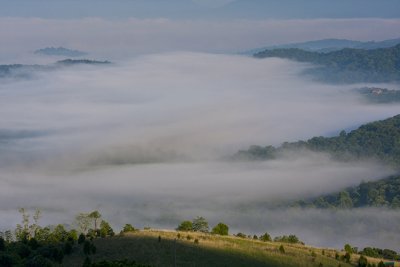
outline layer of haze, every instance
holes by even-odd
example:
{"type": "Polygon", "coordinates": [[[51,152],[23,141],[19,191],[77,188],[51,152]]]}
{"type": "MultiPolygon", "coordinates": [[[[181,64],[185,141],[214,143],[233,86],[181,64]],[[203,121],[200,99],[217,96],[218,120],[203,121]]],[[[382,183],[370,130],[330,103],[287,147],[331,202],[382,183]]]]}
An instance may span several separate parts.
{"type": "Polygon", "coordinates": [[[381,178],[391,173],[390,169],[373,162],[344,163],[334,162],[327,155],[310,153],[290,154],[281,159],[268,162],[228,162],[224,158],[252,144],[266,145],[330,134],[370,121],[397,115],[398,105],[368,105],[350,92],[352,87],[329,86],[313,82],[298,74],[308,66],[277,59],[260,60],[238,56],[180,52],[142,56],[105,66],[75,66],[57,71],[33,73],[30,79],[3,79],[0,86],[0,226],[12,228],[19,220],[17,212],[18,207],[41,208],[44,214],[43,223],[71,222],[76,213],[99,209],[115,228],[129,222],[136,226],[175,227],[180,220],[204,215],[213,224],[224,220],[233,230],[256,234],[268,230],[274,235],[296,233],[306,242],[317,245],[340,246],[350,239],[355,246],[374,245],[394,248],[399,239],[398,212],[365,209],[354,212],[340,212],[308,210],[271,210],[266,208],[277,201],[316,196],[357,184],[361,181],[381,178]],[[315,225],[325,225],[318,230],[315,225]],[[360,220],[365,227],[360,229],[360,220]]]}
{"type": "MultiPolygon", "coordinates": [[[[0,64],[26,63],[35,63],[44,61],[43,57],[33,57],[33,51],[46,47],[65,47],[89,52],[89,57],[98,59],[121,60],[137,55],[152,53],[159,53],[181,51],[190,51],[220,53],[236,53],[260,47],[285,43],[307,41],[328,38],[341,38],[365,41],[391,39],[399,37],[400,20],[375,18],[333,19],[322,18],[316,19],[267,19],[253,20],[247,19],[213,20],[196,19],[176,20],[164,18],[130,18],[114,20],[109,20],[102,18],[62,19],[50,19],[36,18],[22,18],[0,17],[0,64]]],[[[48,62],[55,58],[47,58],[48,62]]]]}

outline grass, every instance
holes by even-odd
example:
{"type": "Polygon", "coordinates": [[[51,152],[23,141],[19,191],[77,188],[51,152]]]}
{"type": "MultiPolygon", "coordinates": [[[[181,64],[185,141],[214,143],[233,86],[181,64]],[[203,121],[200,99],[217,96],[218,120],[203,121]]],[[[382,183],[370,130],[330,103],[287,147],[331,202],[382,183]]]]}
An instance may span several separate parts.
{"type": "MultiPolygon", "coordinates": [[[[305,266],[333,266],[338,267],[355,266],[358,259],[358,255],[352,255],[352,265],[335,259],[336,250],[317,248],[302,245],[273,242],[267,242],[230,236],[222,236],[199,233],[153,230],[143,230],[124,234],[109,238],[100,238],[93,240],[98,252],[90,257],[93,262],[104,260],[118,260],[125,259],[134,260],[139,263],[146,264],[156,267],[161,266],[184,267],[215,266],[243,267],[294,266],[298,267],[305,266]],[[285,253],[279,252],[279,245],[284,245],[285,253]]],[[[81,245],[75,245],[73,254],[65,257],[62,266],[82,266],[85,256],[81,245]]]]}

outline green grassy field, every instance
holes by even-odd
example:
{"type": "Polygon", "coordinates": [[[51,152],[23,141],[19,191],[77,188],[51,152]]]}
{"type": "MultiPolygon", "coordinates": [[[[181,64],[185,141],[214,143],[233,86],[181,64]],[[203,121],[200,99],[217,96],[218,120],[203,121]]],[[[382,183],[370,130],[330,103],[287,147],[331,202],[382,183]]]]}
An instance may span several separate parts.
{"type": "MultiPolygon", "coordinates": [[[[127,233],[110,238],[101,238],[93,240],[98,252],[90,257],[93,263],[103,260],[116,260],[125,259],[134,260],[139,263],[154,266],[227,266],[231,267],[240,266],[311,266],[354,266],[359,257],[352,257],[353,265],[335,259],[335,250],[330,249],[314,248],[302,245],[273,242],[267,242],[230,236],[220,236],[200,233],[150,230],[127,233]],[[280,253],[279,248],[282,243],[286,253],[280,253]]],[[[73,254],[65,257],[62,266],[82,266],[85,257],[81,245],[75,245],[73,254]]]]}

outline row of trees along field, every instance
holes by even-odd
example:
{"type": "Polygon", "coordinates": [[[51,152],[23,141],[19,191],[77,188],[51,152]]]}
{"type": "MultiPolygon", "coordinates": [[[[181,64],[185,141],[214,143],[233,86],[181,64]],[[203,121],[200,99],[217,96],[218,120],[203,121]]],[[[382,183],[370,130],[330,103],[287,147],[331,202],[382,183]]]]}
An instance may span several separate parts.
{"type": "MultiPolygon", "coordinates": [[[[0,267],[7,267],[19,266],[30,267],[47,267],[62,264],[65,255],[69,255],[75,253],[83,254],[85,259],[82,267],[112,267],[116,266],[139,267],[149,267],[126,259],[118,260],[104,260],[100,262],[91,262],[91,255],[96,254],[97,249],[93,241],[97,238],[113,238],[115,234],[109,223],[103,219],[101,213],[96,210],[88,213],[81,213],[77,215],[75,219],[76,228],[68,227],[62,224],[51,226],[42,227],[38,223],[42,213],[37,209],[32,216],[24,209],[19,210],[22,216],[22,221],[13,231],[9,230],[0,233],[0,267]]],[[[187,232],[186,239],[191,239],[190,232],[198,232],[216,235],[229,236],[229,226],[222,222],[215,225],[210,232],[208,221],[202,217],[197,217],[190,221],[188,220],[180,222],[177,228],[177,238],[180,240],[182,232],[187,232]]],[[[349,262],[352,253],[361,254],[359,266],[375,266],[373,265],[368,265],[365,256],[395,260],[400,260],[400,256],[394,250],[367,247],[360,251],[356,248],[346,244],[344,248],[345,254],[339,255],[337,252],[336,259],[349,262]]],[[[267,232],[259,236],[255,235],[247,235],[243,233],[237,233],[235,237],[268,242],[273,242],[299,244],[303,244],[295,234],[278,236],[273,239],[267,232]]],[[[130,224],[125,224],[119,235],[124,235],[125,233],[139,231],[130,224]]],[[[285,249],[281,243],[278,252],[285,253],[285,249]]],[[[195,244],[200,242],[195,239],[195,244]]],[[[161,235],[158,241],[161,242],[161,235]]]]}

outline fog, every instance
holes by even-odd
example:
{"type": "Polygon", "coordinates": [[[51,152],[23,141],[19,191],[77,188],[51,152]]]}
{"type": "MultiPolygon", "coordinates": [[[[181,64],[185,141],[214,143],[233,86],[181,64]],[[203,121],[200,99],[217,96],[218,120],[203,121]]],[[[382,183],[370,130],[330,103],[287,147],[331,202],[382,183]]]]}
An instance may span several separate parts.
{"type": "Polygon", "coordinates": [[[395,248],[400,239],[398,224],[399,212],[374,209],[335,212],[318,210],[270,209],[271,203],[306,198],[337,191],[360,182],[378,179],[393,173],[392,169],[375,162],[335,162],[327,155],[308,152],[290,153],[279,159],[265,162],[231,162],[225,158],[251,145],[278,145],[283,142],[310,138],[314,136],[337,134],[340,130],[357,127],[363,123],[392,116],[398,114],[398,105],[376,105],[364,103],[353,91],[354,86],[334,86],[321,84],[299,74],[311,66],[278,59],[261,60],[239,56],[199,53],[179,52],[139,56],[105,66],[76,66],[49,72],[35,72],[30,79],[3,79],[0,88],[0,225],[11,228],[20,220],[16,210],[20,207],[43,209],[43,224],[66,222],[72,224],[74,215],[80,212],[98,209],[115,228],[129,222],[138,227],[148,226],[164,228],[176,227],[179,221],[203,215],[213,224],[222,221],[228,223],[233,231],[243,231],[250,234],[268,231],[274,235],[294,233],[309,244],[340,247],[349,240],[357,246],[381,246],[395,248]]]}

